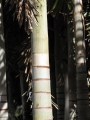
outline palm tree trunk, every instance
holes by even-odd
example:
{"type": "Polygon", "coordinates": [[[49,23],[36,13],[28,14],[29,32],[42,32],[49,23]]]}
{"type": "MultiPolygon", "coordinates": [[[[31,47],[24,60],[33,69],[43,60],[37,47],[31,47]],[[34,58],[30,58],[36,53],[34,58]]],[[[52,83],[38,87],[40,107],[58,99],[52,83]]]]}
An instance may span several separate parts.
{"type": "Polygon", "coordinates": [[[77,102],[76,97],[76,68],[75,53],[75,39],[74,34],[73,30],[74,32],[73,21],[72,23],[73,19],[73,15],[70,15],[69,13],[68,18],[68,25],[67,29],[68,35],[68,73],[69,87],[69,108],[70,116],[70,120],[74,117],[75,117],[75,113],[74,115],[72,111],[73,109],[75,112],[75,107],[74,107],[76,104],[76,100],[77,102]]]}
{"type": "Polygon", "coordinates": [[[20,84],[21,94],[22,104],[22,108],[23,120],[29,120],[30,116],[29,113],[30,115],[29,111],[28,107],[29,108],[27,101],[26,103],[27,99],[26,95],[27,94],[23,95],[26,91],[26,84],[25,77],[23,71],[20,70],[20,84]]]}
{"type": "Polygon", "coordinates": [[[52,120],[52,114],[51,97],[50,82],[50,78],[49,61],[49,56],[48,39],[47,22],[47,11],[46,0],[40,1],[40,3],[35,0],[34,0],[35,4],[36,7],[37,5],[37,10],[38,10],[40,14],[37,18],[39,22],[37,27],[33,22],[33,26],[32,41],[32,72],[33,88],[33,120],[52,120]]]}
{"type": "Polygon", "coordinates": [[[65,119],[64,118],[64,110],[65,106],[63,105],[65,105],[65,101],[64,88],[64,80],[62,76],[63,76],[63,71],[62,73],[63,69],[64,68],[60,68],[63,67],[63,63],[62,60],[63,56],[62,51],[62,39],[60,33],[61,29],[62,25],[61,27],[62,20],[62,16],[60,14],[57,19],[54,20],[54,24],[55,34],[55,45],[54,43],[55,47],[54,45],[55,49],[54,53],[55,55],[55,70],[56,84],[56,94],[57,102],[59,109],[57,111],[57,120],[65,119]]]}
{"type": "Polygon", "coordinates": [[[48,25],[49,30],[48,28],[49,40],[49,54],[50,68],[50,73],[51,87],[51,93],[53,97],[52,96],[52,100],[54,103],[53,104],[53,120],[54,120],[58,119],[56,118],[57,116],[57,108],[56,110],[57,107],[55,103],[54,105],[55,102],[56,103],[56,85],[55,72],[55,61],[54,57],[55,59],[54,54],[54,31],[49,28],[55,29],[54,28],[54,18],[50,15],[48,15],[48,23],[49,27],[48,25]]]}
{"type": "Polygon", "coordinates": [[[7,92],[8,96],[8,110],[9,116],[8,116],[10,120],[15,120],[14,111],[15,113],[13,102],[13,79],[11,75],[12,75],[12,71],[11,73],[9,69],[10,67],[8,64],[7,69],[7,76],[8,90],[8,94],[7,92]]]}
{"type": "Polygon", "coordinates": [[[5,46],[4,35],[3,24],[3,20],[2,16],[3,18],[2,9],[2,0],[0,2],[0,120],[7,120],[8,118],[8,110],[7,112],[8,108],[7,98],[6,83],[6,65],[5,50],[5,46]]]}
{"type": "Polygon", "coordinates": [[[67,70],[68,66],[66,65],[64,65],[64,70],[65,68],[64,73],[64,79],[65,83],[64,81],[65,86],[64,84],[65,97],[65,105],[64,116],[64,120],[69,120],[69,89],[68,76],[68,68],[67,70]]]}
{"type": "Polygon", "coordinates": [[[86,63],[85,48],[84,33],[84,24],[83,26],[84,21],[82,11],[82,0],[74,0],[74,19],[75,31],[76,47],[76,71],[77,87],[77,108],[78,120],[83,120],[87,119],[89,120],[90,118],[88,118],[89,113],[88,110],[89,103],[88,96],[87,80],[86,67],[86,63]]]}

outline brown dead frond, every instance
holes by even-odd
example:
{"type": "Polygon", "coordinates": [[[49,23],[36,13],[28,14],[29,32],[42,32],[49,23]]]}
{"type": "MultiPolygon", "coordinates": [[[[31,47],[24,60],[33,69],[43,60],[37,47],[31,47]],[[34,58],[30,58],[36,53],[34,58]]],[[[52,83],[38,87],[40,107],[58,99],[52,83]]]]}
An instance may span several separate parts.
{"type": "MultiPolygon", "coordinates": [[[[35,22],[36,26],[38,22],[38,21],[36,17],[36,15],[39,15],[39,12],[38,12],[36,7],[33,1],[34,0],[6,0],[6,5],[9,4],[10,4],[9,11],[13,9],[14,9],[14,11],[13,15],[14,19],[17,18],[20,28],[24,22],[25,30],[27,33],[28,34],[30,34],[31,33],[33,29],[32,26],[32,22],[35,22]]],[[[36,1],[40,2],[38,0],[36,1]]]]}

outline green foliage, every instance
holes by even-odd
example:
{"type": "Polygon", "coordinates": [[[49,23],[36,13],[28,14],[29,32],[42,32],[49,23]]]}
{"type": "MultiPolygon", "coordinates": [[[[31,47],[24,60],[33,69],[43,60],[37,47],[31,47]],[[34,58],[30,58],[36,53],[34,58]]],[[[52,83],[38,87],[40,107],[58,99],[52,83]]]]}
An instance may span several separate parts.
{"type": "Polygon", "coordinates": [[[56,7],[58,2],[58,1],[59,0],[56,0],[52,8],[53,11],[56,7]]]}
{"type": "Polygon", "coordinates": [[[68,4],[68,9],[71,10],[71,6],[72,5],[68,4]]]}
{"type": "Polygon", "coordinates": [[[20,107],[19,105],[16,109],[15,113],[15,117],[20,117],[18,116],[22,115],[22,111],[23,109],[22,104],[20,107]]]}

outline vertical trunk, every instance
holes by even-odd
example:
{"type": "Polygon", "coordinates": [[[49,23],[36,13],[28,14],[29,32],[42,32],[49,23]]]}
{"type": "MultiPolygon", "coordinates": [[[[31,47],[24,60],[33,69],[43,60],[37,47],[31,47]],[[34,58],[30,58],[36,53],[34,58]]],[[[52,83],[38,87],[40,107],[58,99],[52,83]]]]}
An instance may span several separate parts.
{"type": "MultiPolygon", "coordinates": [[[[52,28],[53,30],[54,24],[54,18],[50,15],[48,15],[48,23],[49,27],[48,25],[49,29],[49,32],[48,30],[49,36],[49,54],[50,68],[50,72],[51,86],[51,93],[53,97],[52,96],[52,101],[56,103],[56,86],[55,73],[55,61],[54,57],[55,59],[54,52],[54,31],[53,31],[49,28],[52,28]],[[54,96],[54,100],[53,98],[54,96]]],[[[56,120],[57,113],[57,109],[54,107],[58,107],[53,105],[55,105],[57,105],[53,103],[52,107],[53,106],[53,120],[56,120]]]]}
{"type": "Polygon", "coordinates": [[[52,87],[51,91],[52,97],[52,102],[53,106],[52,104],[53,110],[53,120],[56,120],[57,116],[57,105],[53,103],[56,103],[56,87],[55,74],[54,63],[55,65],[53,58],[51,56],[52,60],[50,60],[50,74],[51,84],[51,89],[52,87]]]}
{"type": "Polygon", "coordinates": [[[82,11],[82,0],[74,0],[74,17],[75,31],[76,47],[76,71],[77,87],[77,108],[78,120],[81,120],[90,119],[90,118],[88,118],[89,113],[88,110],[89,103],[88,96],[87,80],[86,67],[86,63],[85,48],[84,34],[84,30],[83,27],[84,29],[83,22],[84,22],[82,11]]]}
{"type": "Polygon", "coordinates": [[[3,20],[2,16],[3,18],[2,14],[3,16],[2,11],[2,0],[0,0],[0,120],[7,120],[8,118],[8,113],[7,109],[8,109],[7,99],[6,84],[6,68],[5,53],[5,44],[4,37],[3,24],[3,20]]]}
{"type": "Polygon", "coordinates": [[[49,62],[48,39],[47,22],[47,11],[46,0],[41,0],[40,3],[35,0],[34,0],[35,4],[36,7],[37,5],[37,10],[38,10],[40,14],[37,18],[39,22],[37,27],[33,22],[33,26],[32,41],[32,72],[33,88],[33,120],[52,120],[52,113],[51,98],[50,81],[50,77],[49,62]]]}
{"type": "Polygon", "coordinates": [[[64,116],[64,120],[69,120],[69,89],[68,76],[68,72],[67,68],[68,68],[66,64],[64,67],[65,68],[64,73],[64,79],[65,83],[64,81],[65,86],[64,84],[65,97],[65,107],[64,116]]]}
{"type": "Polygon", "coordinates": [[[26,91],[25,90],[25,82],[24,75],[23,71],[20,70],[20,84],[21,94],[22,106],[22,110],[23,120],[27,119],[26,118],[25,113],[26,101],[25,96],[26,95],[22,96],[26,91]]]}
{"type": "Polygon", "coordinates": [[[25,77],[23,71],[20,70],[20,82],[21,94],[22,104],[22,108],[23,120],[29,120],[30,118],[30,112],[29,114],[30,110],[28,109],[30,109],[27,102],[26,103],[27,99],[26,95],[27,94],[23,95],[26,91],[26,84],[25,77]]]}
{"type": "Polygon", "coordinates": [[[65,101],[64,96],[64,80],[62,76],[63,76],[63,64],[62,57],[63,59],[62,46],[62,39],[60,33],[60,32],[62,28],[61,24],[62,22],[62,16],[60,16],[56,19],[55,19],[54,23],[55,35],[55,70],[56,84],[56,92],[57,102],[59,109],[58,111],[57,109],[57,120],[64,119],[64,105],[65,101]]]}
{"type": "MultiPolygon", "coordinates": [[[[64,84],[65,98],[65,107],[64,116],[64,120],[69,120],[69,85],[68,72],[68,63],[66,64],[64,64],[64,84]]],[[[66,21],[66,25],[68,21],[68,18],[67,16],[65,23],[66,21]]],[[[67,54],[67,62],[68,60],[68,52],[67,54]]],[[[67,40],[68,38],[68,32],[67,34],[67,40]]],[[[68,26],[67,24],[67,28],[68,30],[68,26]]]]}
{"type": "Polygon", "coordinates": [[[68,35],[68,73],[69,87],[69,106],[70,116],[70,120],[74,119],[75,115],[76,116],[73,112],[73,109],[75,112],[75,108],[74,105],[76,105],[76,69],[75,54],[75,43],[74,32],[73,28],[74,30],[73,25],[73,21],[72,23],[73,19],[73,15],[69,15],[68,18],[68,25],[67,29],[68,35]]]}
{"type": "MultiPolygon", "coordinates": [[[[15,112],[13,102],[13,79],[11,75],[12,73],[8,70],[10,69],[7,69],[7,77],[8,87],[8,107],[9,119],[11,120],[15,120],[14,113],[15,112]]],[[[10,66],[6,67],[8,68],[10,66]]]]}

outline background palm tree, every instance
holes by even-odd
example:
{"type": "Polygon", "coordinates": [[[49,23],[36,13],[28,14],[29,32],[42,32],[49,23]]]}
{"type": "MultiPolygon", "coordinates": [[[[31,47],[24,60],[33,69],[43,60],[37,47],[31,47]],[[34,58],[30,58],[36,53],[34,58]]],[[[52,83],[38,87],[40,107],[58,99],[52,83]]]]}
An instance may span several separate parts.
{"type": "MultiPolygon", "coordinates": [[[[72,111],[76,109],[75,106],[77,105],[76,101],[77,103],[76,96],[76,68],[75,53],[75,40],[74,31],[73,20],[73,16],[72,9],[69,9],[68,11],[67,20],[68,18],[67,23],[67,30],[68,44],[68,74],[69,88],[69,108],[70,118],[69,119],[71,120],[71,117],[73,120],[72,116],[73,118],[72,111]]],[[[71,8],[72,8],[70,4],[69,4],[71,8]]],[[[75,116],[76,118],[76,115],[75,116]]]]}
{"type": "Polygon", "coordinates": [[[84,19],[82,11],[82,1],[74,0],[74,22],[75,30],[74,28],[75,33],[76,51],[76,71],[77,87],[77,108],[78,120],[85,119],[89,119],[89,110],[88,112],[89,108],[89,104],[88,93],[87,81],[86,66],[86,61],[85,48],[84,27],[84,19]]]}
{"type": "MultiPolygon", "coordinates": [[[[22,96],[20,84],[20,70],[22,71],[24,80],[25,80],[27,88],[25,93],[25,97],[29,98],[29,92],[32,86],[31,85],[31,61],[32,63],[31,56],[31,41],[30,37],[32,29],[32,21],[34,21],[37,25],[37,22],[39,22],[36,15],[38,12],[38,15],[40,15],[40,12],[34,9],[38,9],[37,8],[31,1],[29,2],[28,0],[24,1],[16,1],[10,0],[7,3],[7,5],[4,9],[5,12],[4,17],[5,37],[6,47],[7,69],[8,67],[7,71],[8,75],[7,76],[8,80],[12,81],[10,83],[13,89],[11,93],[8,92],[10,99],[13,99],[14,102],[12,102],[15,110],[19,105],[21,108],[22,103],[21,100],[22,96]],[[33,16],[29,16],[32,14],[29,14],[33,12],[33,16]],[[10,97],[10,93],[12,95],[13,93],[13,97],[10,97]],[[13,12],[15,14],[12,16],[13,12]],[[13,17],[15,18],[13,22],[13,17]],[[25,29],[26,33],[24,31],[25,29]],[[27,35],[28,33],[29,35],[29,36],[27,35]],[[18,25],[19,22],[19,27],[18,25]]],[[[63,79],[64,82],[65,78],[64,76],[65,74],[65,65],[67,66],[68,62],[69,63],[71,70],[73,67],[73,63],[71,59],[69,61],[67,55],[68,48],[66,47],[68,43],[69,45],[71,44],[67,42],[67,37],[66,39],[67,34],[66,30],[68,31],[69,28],[70,32],[69,35],[70,33],[69,40],[72,35],[73,27],[72,29],[73,24],[72,23],[72,19],[71,17],[68,21],[66,20],[67,12],[67,6],[70,11],[70,15],[73,14],[72,11],[73,10],[72,8],[73,4],[69,1],[63,0],[49,0],[48,2],[47,0],[48,6],[48,16],[52,15],[53,19],[56,21],[59,15],[62,16],[59,21],[63,21],[56,25],[60,28],[62,27],[60,34],[61,35],[60,40],[60,41],[56,44],[60,47],[58,53],[61,53],[57,56],[61,57],[60,62],[60,70],[59,72],[63,79]],[[68,29],[67,28],[67,21],[68,23],[72,24],[68,29]],[[59,45],[59,42],[62,43],[59,45]],[[61,56],[62,54],[63,52],[63,56],[61,56]],[[62,20],[61,20],[62,18],[64,19],[62,20]]],[[[53,33],[51,32],[49,32],[49,38],[51,35],[53,40],[51,40],[50,38],[49,41],[50,51],[54,51],[51,53],[54,55],[49,55],[50,57],[50,74],[51,80],[56,80],[55,79],[55,73],[53,74],[54,70],[56,72],[55,68],[54,67],[54,58],[56,59],[56,55],[53,54],[55,49],[54,50],[54,46],[53,41],[55,41],[56,42],[54,38],[54,32],[56,33],[60,33],[54,28],[52,28],[52,25],[50,26],[52,19],[51,17],[48,23],[50,28],[49,27],[49,31],[53,31],[53,33]]],[[[73,68],[72,73],[71,75],[69,70],[69,73],[68,71],[69,79],[69,90],[70,94],[69,99],[72,101],[69,101],[70,105],[70,110],[76,102],[76,101],[77,100],[73,101],[73,97],[76,98],[76,87],[75,84],[73,84],[72,80],[74,76],[74,71],[76,74],[76,72],[73,68]],[[75,93],[75,94],[72,95],[72,93],[75,93]]],[[[83,1],[84,6],[84,12],[86,11],[85,15],[86,15],[85,19],[88,24],[86,24],[88,30],[89,28],[89,24],[88,20],[89,14],[90,13],[86,14],[89,10],[89,1],[83,1]],[[86,6],[87,4],[87,8],[86,6]]],[[[61,102],[60,103],[60,108],[58,111],[59,115],[62,113],[63,118],[66,110],[65,108],[64,110],[65,103],[63,100],[63,105],[61,108],[61,102]]],[[[52,96],[53,95],[56,99],[55,95],[55,91],[52,89],[56,87],[54,83],[55,83],[55,81],[51,81],[52,96]]],[[[87,71],[89,67],[89,60],[88,56],[89,52],[89,43],[86,44],[88,44],[87,65],[87,71]]],[[[73,56],[72,53],[74,50],[72,47],[72,52],[70,51],[68,52],[72,55],[70,56],[73,56]]],[[[89,35],[89,32],[86,31],[85,36],[89,35]]],[[[28,103],[28,107],[31,103],[31,102],[30,100],[28,103]]],[[[20,118],[20,114],[18,112],[18,118],[20,118]]],[[[63,84],[63,89],[65,85],[65,81],[63,84]]],[[[64,88],[63,91],[63,96],[65,96],[64,92],[64,88]]],[[[60,102],[61,100],[62,102],[61,97],[62,97],[60,94],[60,102]]],[[[53,115],[55,119],[55,114],[53,114],[53,115]]],[[[29,111],[32,115],[31,111],[29,108],[30,111],[29,111]]],[[[58,59],[56,60],[58,61],[60,60],[58,59]]],[[[89,36],[88,37],[85,38],[89,38],[89,36]]],[[[28,119],[30,117],[29,115],[28,119]]],[[[83,94],[85,91],[82,93],[83,94]]]]}
{"type": "Polygon", "coordinates": [[[3,12],[2,7],[2,0],[0,2],[0,7],[1,5],[0,10],[0,15],[1,13],[0,20],[0,119],[4,119],[5,117],[5,120],[9,119],[8,118],[8,113],[7,108],[8,110],[7,96],[7,91],[6,76],[6,63],[5,48],[5,43],[4,36],[3,21],[3,14],[2,10],[3,12]]]}

